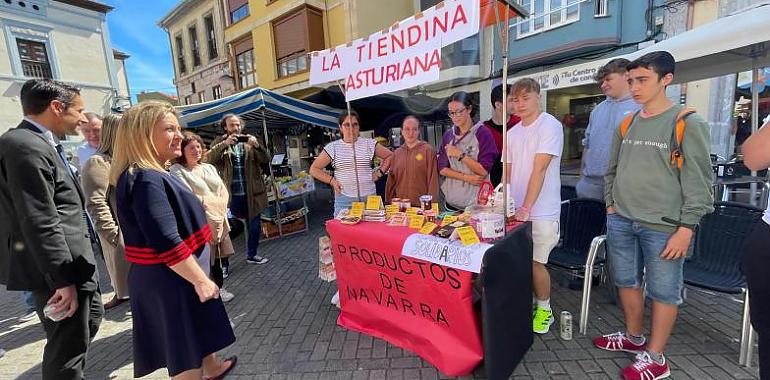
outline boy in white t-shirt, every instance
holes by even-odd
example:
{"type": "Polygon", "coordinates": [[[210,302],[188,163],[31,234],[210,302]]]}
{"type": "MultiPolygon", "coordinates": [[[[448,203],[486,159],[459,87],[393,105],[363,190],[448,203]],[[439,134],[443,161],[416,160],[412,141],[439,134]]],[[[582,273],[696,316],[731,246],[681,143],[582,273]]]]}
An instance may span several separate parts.
{"type": "Polygon", "coordinates": [[[559,235],[559,223],[561,206],[560,157],[563,146],[563,137],[562,124],[551,115],[542,111],[539,83],[532,78],[524,78],[514,83],[512,87],[513,100],[516,113],[522,120],[508,131],[506,163],[510,191],[516,205],[521,205],[516,211],[516,220],[532,222],[533,254],[533,283],[534,295],[533,332],[541,334],[547,333],[554,320],[550,304],[551,282],[549,273],[545,266],[551,251],[558,243],[559,235]]]}

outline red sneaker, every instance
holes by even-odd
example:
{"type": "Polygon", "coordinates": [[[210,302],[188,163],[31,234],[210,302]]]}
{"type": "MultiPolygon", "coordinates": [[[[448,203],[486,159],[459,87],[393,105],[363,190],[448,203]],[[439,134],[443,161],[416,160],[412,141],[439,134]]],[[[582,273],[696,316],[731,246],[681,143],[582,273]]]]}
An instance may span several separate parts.
{"type": "Polygon", "coordinates": [[[625,380],[655,380],[667,378],[670,376],[670,372],[669,367],[664,358],[664,363],[660,364],[653,360],[647,352],[644,352],[637,355],[635,362],[622,370],[621,374],[625,380]]]}
{"type": "Polygon", "coordinates": [[[623,351],[633,353],[640,353],[645,351],[646,347],[646,340],[643,344],[639,345],[633,343],[627,338],[623,332],[619,332],[611,334],[605,335],[593,339],[593,344],[598,348],[609,351],[623,351]]]}

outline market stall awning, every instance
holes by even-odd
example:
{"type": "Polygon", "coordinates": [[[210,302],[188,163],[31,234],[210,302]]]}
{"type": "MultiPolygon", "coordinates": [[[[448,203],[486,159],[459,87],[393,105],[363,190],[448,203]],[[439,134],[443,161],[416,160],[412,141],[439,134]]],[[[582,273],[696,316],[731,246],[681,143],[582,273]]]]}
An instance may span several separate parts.
{"type": "Polygon", "coordinates": [[[260,88],[256,88],[216,100],[199,104],[176,107],[180,113],[182,122],[189,128],[197,128],[214,124],[219,121],[226,113],[234,113],[247,120],[257,120],[261,122],[263,115],[268,127],[279,127],[296,125],[298,121],[328,128],[338,128],[337,119],[342,110],[297,99],[260,88]]]}
{"type": "Polygon", "coordinates": [[[725,17],[662,41],[649,47],[624,56],[631,60],[650,52],[662,50],[668,51],[675,57],[677,64],[674,82],[680,83],[732,74],[758,67],[770,66],[770,28],[767,24],[770,19],[770,4],[762,4],[733,15],[725,17]]]}

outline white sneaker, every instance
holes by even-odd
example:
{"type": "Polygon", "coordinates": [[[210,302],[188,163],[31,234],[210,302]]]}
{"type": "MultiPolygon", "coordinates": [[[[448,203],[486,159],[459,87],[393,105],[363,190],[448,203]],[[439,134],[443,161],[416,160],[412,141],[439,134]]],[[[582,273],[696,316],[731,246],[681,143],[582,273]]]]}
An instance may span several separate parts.
{"type": "Polygon", "coordinates": [[[340,308],[340,301],[339,292],[336,292],[331,300],[331,304],[335,305],[338,308],[340,308]]]}
{"type": "Polygon", "coordinates": [[[231,301],[234,297],[234,294],[233,294],[225,289],[221,287],[220,292],[220,298],[221,298],[223,302],[227,302],[231,301]]]}

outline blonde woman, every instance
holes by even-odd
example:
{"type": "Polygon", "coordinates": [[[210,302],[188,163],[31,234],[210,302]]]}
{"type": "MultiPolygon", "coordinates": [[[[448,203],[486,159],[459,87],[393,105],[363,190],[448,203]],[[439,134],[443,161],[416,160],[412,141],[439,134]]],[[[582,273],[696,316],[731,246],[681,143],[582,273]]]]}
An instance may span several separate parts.
{"type": "Polygon", "coordinates": [[[106,265],[114,292],[114,297],[103,306],[107,311],[129,300],[128,275],[130,264],[125,258],[123,240],[116,216],[116,209],[114,188],[109,185],[109,179],[113,147],[120,119],[120,115],[108,114],[102,119],[101,134],[101,140],[96,152],[83,165],[81,172],[81,181],[86,201],[86,208],[94,223],[95,228],[99,236],[106,265]]]}
{"type": "Polygon", "coordinates": [[[165,170],[167,163],[181,155],[181,136],[177,113],[171,104],[157,102],[143,102],[129,109],[122,119],[118,131],[110,178],[116,189],[118,216],[124,239],[126,258],[133,263],[128,277],[132,306],[134,377],[141,377],[165,366],[173,379],[222,379],[235,365],[237,360],[235,356],[223,361],[217,358],[216,352],[232,344],[235,338],[222,302],[219,298],[219,288],[208,277],[211,233],[203,207],[197,197],[182,183],[165,170]]]}
{"type": "Polygon", "coordinates": [[[222,260],[233,255],[234,249],[229,236],[230,229],[227,218],[227,210],[229,194],[224,183],[213,165],[201,162],[204,152],[205,144],[199,135],[187,131],[181,143],[182,156],[174,160],[175,162],[170,168],[170,173],[188,186],[201,202],[206,212],[206,217],[212,232],[212,238],[209,242],[211,250],[211,277],[220,288],[220,297],[225,302],[232,300],[235,296],[223,288],[222,260]]]}

